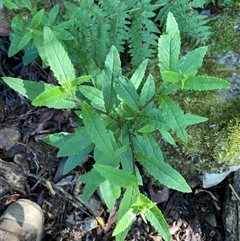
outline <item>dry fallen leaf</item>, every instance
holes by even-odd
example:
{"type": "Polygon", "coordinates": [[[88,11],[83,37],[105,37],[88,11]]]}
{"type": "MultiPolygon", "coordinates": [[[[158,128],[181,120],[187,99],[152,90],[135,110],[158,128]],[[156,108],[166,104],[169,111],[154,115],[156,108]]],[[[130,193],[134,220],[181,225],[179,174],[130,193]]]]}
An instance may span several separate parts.
{"type": "Polygon", "coordinates": [[[103,230],[105,226],[105,224],[104,219],[102,217],[98,216],[99,217],[95,217],[95,218],[101,227],[103,230]]]}

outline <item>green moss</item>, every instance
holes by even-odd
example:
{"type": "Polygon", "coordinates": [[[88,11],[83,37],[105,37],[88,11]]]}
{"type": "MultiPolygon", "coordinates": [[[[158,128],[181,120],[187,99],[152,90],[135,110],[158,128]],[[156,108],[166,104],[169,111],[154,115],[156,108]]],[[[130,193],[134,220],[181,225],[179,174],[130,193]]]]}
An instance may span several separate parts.
{"type": "Polygon", "coordinates": [[[240,164],[240,102],[238,98],[229,100],[225,99],[220,92],[214,91],[216,92],[182,92],[172,96],[185,112],[207,117],[209,119],[207,122],[196,125],[190,126],[187,128],[188,138],[189,138],[188,143],[183,143],[178,140],[176,148],[162,141],[160,143],[163,152],[165,156],[165,160],[171,164],[175,168],[184,176],[191,186],[194,186],[201,183],[200,180],[201,175],[207,172],[213,172],[218,173],[224,171],[231,166],[240,164]]]}
{"type": "Polygon", "coordinates": [[[209,51],[207,55],[212,56],[217,53],[222,53],[222,51],[226,51],[231,50],[235,52],[236,53],[240,53],[239,44],[240,35],[240,31],[237,30],[237,26],[239,25],[240,19],[239,13],[240,11],[240,6],[238,5],[232,6],[234,7],[224,9],[223,13],[222,13],[218,15],[210,21],[211,31],[212,32],[211,36],[207,42],[208,47],[209,45],[209,51]]]}
{"type": "Polygon", "coordinates": [[[232,70],[227,67],[226,65],[213,61],[210,59],[205,59],[201,68],[199,72],[200,75],[206,75],[213,76],[225,79],[229,78],[232,74],[232,70]]]}

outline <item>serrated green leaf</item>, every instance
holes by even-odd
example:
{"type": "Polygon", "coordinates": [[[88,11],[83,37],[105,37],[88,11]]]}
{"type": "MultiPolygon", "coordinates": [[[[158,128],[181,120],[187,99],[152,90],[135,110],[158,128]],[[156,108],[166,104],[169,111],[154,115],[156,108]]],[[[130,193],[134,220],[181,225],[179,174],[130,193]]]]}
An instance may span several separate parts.
{"type": "Polygon", "coordinates": [[[148,62],[147,58],[146,60],[143,61],[135,71],[130,79],[130,80],[133,84],[136,90],[137,90],[142,82],[143,78],[145,74],[146,69],[148,62]]]}
{"type": "MultiPolygon", "coordinates": [[[[151,74],[147,77],[147,78],[141,90],[141,92],[139,98],[140,105],[143,106],[149,101],[152,99],[155,94],[155,85],[154,80],[151,74]]],[[[152,103],[145,107],[144,110],[145,111],[149,110],[152,106],[153,102],[152,103]]]]}
{"type": "Polygon", "coordinates": [[[84,52],[80,52],[78,55],[82,57],[79,59],[81,68],[83,69],[84,74],[91,74],[92,76],[92,80],[95,87],[99,89],[102,89],[102,81],[103,83],[102,76],[102,72],[100,68],[98,67],[94,61],[90,56],[90,55],[84,52]]]}
{"type": "Polygon", "coordinates": [[[54,106],[58,102],[62,100],[66,97],[66,93],[64,89],[63,88],[58,86],[55,86],[50,89],[46,90],[43,92],[32,101],[32,105],[37,106],[45,106],[50,107],[54,106]]]}
{"type": "Polygon", "coordinates": [[[116,199],[119,198],[121,192],[120,187],[118,187],[111,183],[107,180],[104,181],[104,182],[99,185],[100,191],[101,191],[101,195],[103,199],[106,204],[108,209],[110,212],[113,211],[115,203],[116,203],[116,199]],[[119,195],[116,195],[116,193],[117,191],[119,195]],[[116,197],[117,196],[119,197],[116,197]]]}
{"type": "Polygon", "coordinates": [[[152,208],[148,209],[146,209],[145,213],[144,211],[144,215],[146,218],[155,229],[161,235],[164,240],[169,241],[171,240],[171,237],[169,228],[168,224],[163,216],[161,212],[157,207],[155,204],[152,208]]]}
{"type": "Polygon", "coordinates": [[[51,10],[49,13],[48,20],[49,24],[52,25],[56,19],[57,16],[59,12],[59,6],[57,3],[51,10]]]}
{"type": "Polygon", "coordinates": [[[41,23],[44,12],[44,9],[42,9],[36,13],[33,17],[31,21],[31,25],[33,25],[30,27],[35,28],[41,23]]]}
{"type": "Polygon", "coordinates": [[[3,81],[9,86],[16,91],[25,97],[31,99],[29,100],[33,100],[39,95],[46,90],[50,89],[54,87],[54,85],[50,84],[46,84],[46,83],[20,79],[11,77],[2,77],[3,81]]]}
{"type": "Polygon", "coordinates": [[[80,179],[82,182],[86,183],[84,187],[83,194],[82,198],[83,202],[87,201],[92,195],[96,190],[99,187],[100,183],[104,182],[106,180],[100,175],[99,171],[98,173],[95,169],[92,169],[92,170],[84,174],[80,179]]]}
{"type": "Polygon", "coordinates": [[[60,85],[64,87],[64,84],[69,81],[76,79],[74,67],[69,58],[66,51],[53,33],[50,28],[45,26],[44,29],[44,44],[49,65],[55,76],[60,85]]]}
{"type": "Polygon", "coordinates": [[[189,52],[187,54],[180,58],[179,62],[179,66],[180,74],[184,74],[188,76],[194,76],[196,75],[198,70],[202,65],[203,59],[207,51],[207,47],[206,46],[204,47],[200,47],[189,52]]]}
{"type": "MultiPolygon", "coordinates": [[[[135,201],[137,197],[137,193],[135,187],[131,187],[127,189],[126,190],[121,201],[118,212],[118,217],[117,224],[119,221],[131,207],[135,201]]],[[[127,228],[116,236],[116,241],[124,241],[127,234],[131,226],[130,224],[128,228],[127,228]]]]}
{"type": "Polygon", "coordinates": [[[200,116],[189,114],[185,114],[184,119],[185,123],[187,126],[190,125],[196,124],[204,122],[208,120],[209,119],[201,116],[200,116]]]}
{"type": "Polygon", "coordinates": [[[184,120],[184,115],[183,111],[172,99],[165,95],[159,95],[158,98],[160,108],[164,116],[165,120],[165,121],[172,130],[176,132],[177,136],[181,138],[183,140],[181,141],[187,142],[188,139],[187,134],[185,129],[186,127],[184,120]]]}
{"type": "Polygon", "coordinates": [[[106,155],[100,150],[97,148],[94,149],[94,159],[95,159],[97,163],[105,165],[114,166],[112,167],[117,167],[121,161],[125,154],[130,148],[129,149],[129,144],[125,144],[127,145],[123,145],[119,148],[115,150],[113,156],[110,157],[106,155]]]}
{"type": "Polygon", "coordinates": [[[96,108],[100,110],[105,111],[105,107],[103,97],[103,92],[100,90],[96,88],[91,86],[82,85],[78,87],[78,89],[87,99],[91,101],[91,105],[96,108]]]}
{"type": "Polygon", "coordinates": [[[115,236],[119,234],[130,227],[133,222],[135,218],[137,213],[136,214],[132,208],[128,210],[122,217],[117,224],[114,230],[112,235],[115,236]]]}
{"type": "Polygon", "coordinates": [[[160,161],[163,161],[164,160],[162,152],[158,144],[155,140],[153,136],[151,134],[147,134],[147,133],[143,135],[143,143],[145,144],[147,151],[147,153],[148,155],[157,159],[160,161]]]}
{"type": "Polygon", "coordinates": [[[159,129],[159,131],[164,139],[170,144],[172,145],[176,145],[175,140],[174,139],[168,131],[164,129],[159,129]]]}
{"type": "Polygon", "coordinates": [[[89,146],[92,142],[87,133],[85,128],[83,127],[79,127],[81,128],[76,128],[74,129],[74,133],[69,133],[63,132],[49,135],[43,139],[48,144],[59,148],[59,150],[57,154],[57,158],[58,157],[70,156],[78,153],[82,150],[89,146]]]}
{"type": "Polygon", "coordinates": [[[162,113],[159,109],[152,108],[146,113],[142,115],[141,116],[141,120],[143,124],[147,124],[151,125],[155,127],[155,129],[164,129],[168,127],[165,122],[164,117],[162,113]]]}
{"type": "Polygon", "coordinates": [[[33,33],[33,40],[35,45],[42,60],[45,65],[47,66],[49,65],[48,62],[46,52],[46,50],[43,43],[43,36],[38,36],[40,35],[35,34],[35,30],[33,33]]]}
{"type": "Polygon", "coordinates": [[[152,135],[147,133],[144,133],[143,136],[135,136],[132,138],[134,147],[135,150],[139,152],[143,152],[149,156],[159,160],[159,161],[163,161],[164,160],[163,155],[159,146],[152,135]]]}
{"type": "Polygon", "coordinates": [[[84,124],[91,139],[98,149],[105,153],[108,156],[113,157],[114,153],[114,148],[113,143],[116,143],[113,133],[109,130],[107,130],[105,126],[103,121],[98,113],[95,112],[93,108],[86,104],[82,104],[82,116],[84,124]]]}
{"type": "Polygon", "coordinates": [[[171,71],[161,71],[161,76],[163,80],[164,81],[170,83],[177,83],[179,80],[179,74],[177,72],[171,71]]]}
{"type": "Polygon", "coordinates": [[[228,88],[230,87],[230,83],[227,81],[219,78],[207,76],[190,76],[184,81],[183,88],[189,90],[201,91],[208,90],[212,90],[228,88]]]}
{"type": "Polygon", "coordinates": [[[74,39],[73,35],[62,27],[58,26],[51,26],[51,29],[56,37],[57,37],[58,40],[70,40],[74,39]]]}
{"type": "Polygon", "coordinates": [[[54,103],[48,103],[47,107],[57,109],[72,109],[78,107],[79,109],[79,105],[71,99],[64,99],[60,100],[59,98],[58,102],[54,103]]]}
{"type": "Polygon", "coordinates": [[[123,187],[128,188],[132,186],[137,184],[138,180],[137,179],[134,175],[128,173],[128,172],[109,166],[97,164],[95,164],[94,167],[106,180],[109,180],[109,182],[114,184],[120,187],[123,187]]]}
{"type": "Polygon", "coordinates": [[[164,162],[154,158],[150,157],[150,156],[143,153],[137,152],[136,155],[138,160],[148,172],[151,175],[157,180],[164,185],[170,188],[177,190],[181,192],[191,192],[191,189],[182,176],[174,169],[171,166],[164,162]]]}
{"type": "Polygon", "coordinates": [[[82,76],[78,77],[71,82],[72,86],[77,86],[81,84],[90,80],[92,76],[90,75],[84,75],[86,76],[82,76]]]}
{"type": "MultiPolygon", "coordinates": [[[[121,160],[122,169],[129,172],[129,173],[133,172],[133,167],[132,162],[128,161],[133,159],[132,154],[130,147],[124,155],[121,160]]],[[[121,130],[119,138],[119,140],[121,143],[121,145],[129,145],[130,143],[128,132],[128,128],[123,127],[121,130]]]]}
{"type": "Polygon", "coordinates": [[[178,29],[178,25],[172,13],[170,12],[169,11],[167,18],[166,28],[166,32],[165,32],[160,36],[158,44],[158,56],[160,72],[165,71],[173,71],[177,72],[178,70],[178,60],[180,53],[180,34],[178,29]]]}
{"type": "Polygon", "coordinates": [[[134,86],[129,80],[124,77],[121,77],[117,78],[117,83],[114,83],[114,88],[116,92],[123,100],[127,105],[135,111],[138,111],[139,107],[138,95],[136,90],[134,86]]]}
{"type": "Polygon", "coordinates": [[[156,207],[156,203],[152,201],[144,195],[142,193],[138,193],[137,199],[133,206],[139,207],[138,208],[142,215],[146,210],[146,209],[150,209],[154,207],[155,205],[156,207]]]}
{"type": "Polygon", "coordinates": [[[88,154],[92,151],[94,147],[93,145],[90,145],[84,149],[82,149],[79,153],[72,155],[69,156],[64,166],[63,172],[62,174],[64,175],[68,173],[72,170],[77,166],[81,164],[86,158],[88,154]]]}
{"type": "Polygon", "coordinates": [[[117,95],[114,89],[114,83],[116,83],[116,78],[117,78],[122,75],[120,74],[122,73],[121,64],[120,58],[117,50],[116,47],[112,46],[106,58],[105,62],[105,66],[102,72],[102,84],[103,94],[106,111],[109,112],[111,111],[117,100],[117,95]]]}

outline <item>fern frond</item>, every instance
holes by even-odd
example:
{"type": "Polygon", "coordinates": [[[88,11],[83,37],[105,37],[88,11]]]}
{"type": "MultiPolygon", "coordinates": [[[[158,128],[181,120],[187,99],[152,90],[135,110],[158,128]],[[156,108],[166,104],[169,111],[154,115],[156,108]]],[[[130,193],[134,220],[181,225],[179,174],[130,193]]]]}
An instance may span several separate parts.
{"type": "Polygon", "coordinates": [[[159,19],[162,26],[166,21],[166,16],[170,10],[173,14],[178,24],[180,31],[186,34],[196,40],[197,44],[199,42],[204,42],[211,35],[210,28],[211,27],[207,26],[208,21],[207,16],[201,15],[195,10],[191,7],[197,7],[204,6],[207,2],[208,4],[209,0],[199,0],[195,1],[185,0],[176,0],[175,2],[169,3],[162,8],[159,12],[156,18],[158,21],[159,19]]]}
{"type": "Polygon", "coordinates": [[[148,58],[152,58],[155,53],[156,53],[156,49],[159,31],[152,19],[155,15],[154,11],[156,7],[149,2],[151,1],[142,1],[137,4],[138,10],[131,12],[132,21],[129,33],[129,39],[130,53],[132,57],[132,61],[133,65],[139,65],[144,59],[148,58]]]}

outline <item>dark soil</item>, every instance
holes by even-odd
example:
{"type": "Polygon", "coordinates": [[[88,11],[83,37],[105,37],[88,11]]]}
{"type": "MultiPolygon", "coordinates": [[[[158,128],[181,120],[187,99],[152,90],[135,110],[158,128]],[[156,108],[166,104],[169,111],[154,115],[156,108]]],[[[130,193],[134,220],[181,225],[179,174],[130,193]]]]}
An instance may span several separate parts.
{"type": "MultiPolygon", "coordinates": [[[[0,158],[5,161],[7,165],[14,162],[22,167],[22,173],[18,174],[25,176],[25,182],[21,193],[12,182],[10,186],[0,185],[0,205],[2,213],[8,204],[20,198],[26,198],[35,201],[42,207],[45,217],[45,225],[44,241],[51,240],[72,240],[114,240],[111,235],[117,216],[117,210],[109,213],[97,194],[88,205],[81,203],[80,195],[83,187],[78,178],[90,167],[86,166],[91,164],[91,159],[84,165],[76,168],[64,177],[61,173],[65,160],[56,158],[57,149],[49,146],[42,141],[46,135],[63,131],[71,132],[77,124],[74,114],[69,111],[44,108],[38,108],[31,106],[30,102],[2,83],[0,87],[0,130],[7,130],[7,133],[13,133],[13,138],[5,132],[0,133],[0,141],[5,144],[0,144],[0,158]],[[46,185],[47,180],[51,181],[55,194],[46,185]]],[[[158,204],[169,224],[173,241],[183,241],[221,241],[225,240],[222,213],[224,203],[225,183],[220,184],[210,189],[195,188],[191,194],[184,194],[161,187],[155,187],[147,177],[145,177],[143,191],[147,195],[158,204]]],[[[7,58],[8,37],[1,37],[2,47],[0,51],[0,67],[1,75],[33,80],[51,82],[52,78],[48,69],[41,69],[41,63],[34,61],[28,67],[22,64],[21,53],[11,58],[7,58]]],[[[161,241],[162,239],[149,224],[145,223],[139,216],[132,227],[126,240],[148,240],[161,241]]]]}

